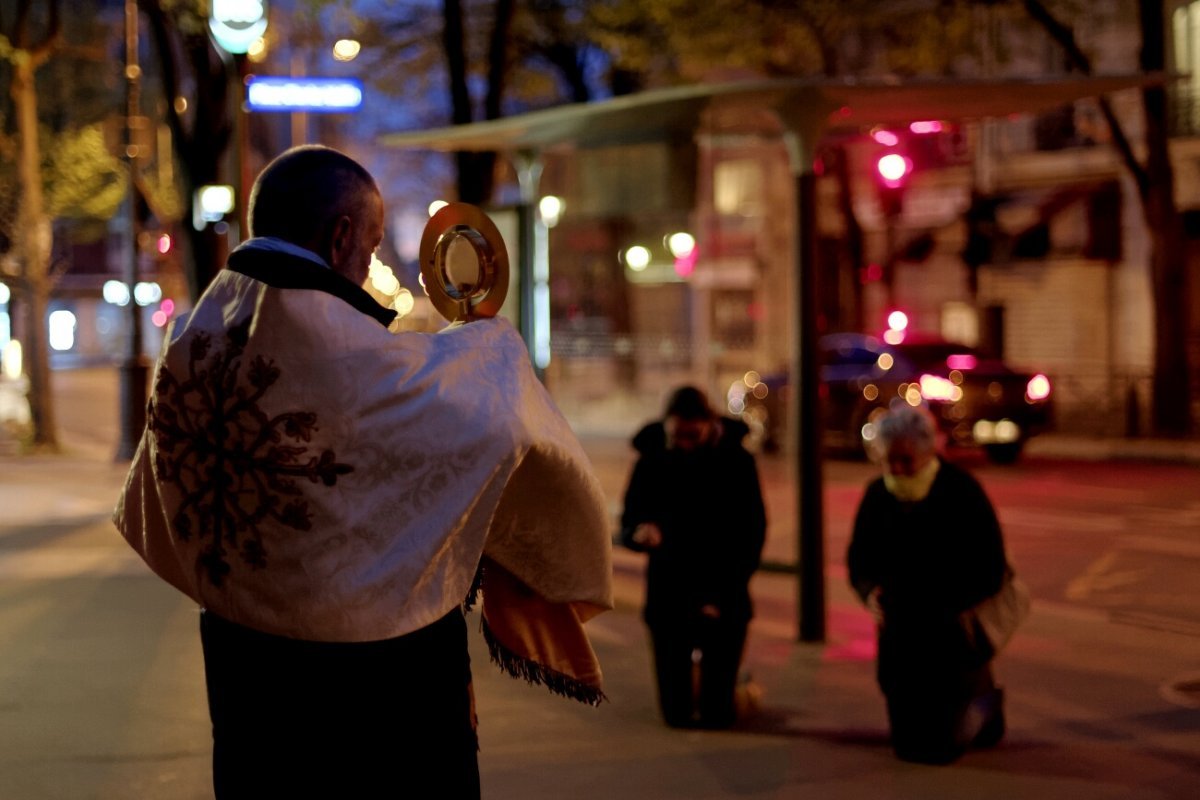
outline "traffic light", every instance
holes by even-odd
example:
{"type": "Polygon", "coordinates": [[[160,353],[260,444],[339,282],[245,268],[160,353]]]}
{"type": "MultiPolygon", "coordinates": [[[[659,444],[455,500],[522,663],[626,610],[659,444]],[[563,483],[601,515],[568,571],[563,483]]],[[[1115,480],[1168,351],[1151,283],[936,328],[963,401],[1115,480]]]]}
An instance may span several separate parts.
{"type": "Polygon", "coordinates": [[[903,195],[906,188],[907,181],[913,170],[913,163],[908,157],[893,151],[884,154],[878,157],[875,165],[881,209],[885,217],[892,218],[900,215],[903,205],[903,195]]]}
{"type": "Polygon", "coordinates": [[[882,182],[889,186],[901,186],[906,178],[912,171],[912,161],[899,153],[891,152],[880,156],[876,164],[876,168],[882,182]]]}

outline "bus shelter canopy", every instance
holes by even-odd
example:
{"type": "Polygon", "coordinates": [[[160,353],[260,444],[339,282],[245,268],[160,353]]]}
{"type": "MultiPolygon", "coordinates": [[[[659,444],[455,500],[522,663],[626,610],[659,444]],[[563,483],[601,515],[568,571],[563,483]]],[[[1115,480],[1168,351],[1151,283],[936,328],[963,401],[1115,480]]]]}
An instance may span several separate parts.
{"type": "Polygon", "coordinates": [[[379,140],[382,145],[405,149],[428,149],[444,151],[539,151],[565,145],[592,147],[691,137],[700,126],[705,112],[734,112],[747,109],[773,109],[787,130],[811,141],[825,132],[848,131],[881,124],[904,124],[919,120],[964,120],[1043,111],[1083,98],[1163,83],[1162,75],[1113,75],[1041,79],[947,80],[896,80],[776,79],[694,85],[660,89],[593,102],[569,104],[508,117],[446,127],[384,134],[379,140]]]}

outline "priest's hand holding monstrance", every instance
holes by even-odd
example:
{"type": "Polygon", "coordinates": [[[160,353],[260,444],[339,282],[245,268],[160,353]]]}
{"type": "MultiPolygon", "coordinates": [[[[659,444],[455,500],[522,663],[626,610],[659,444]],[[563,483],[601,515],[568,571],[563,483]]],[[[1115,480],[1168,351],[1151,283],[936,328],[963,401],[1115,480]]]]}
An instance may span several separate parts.
{"type": "Polygon", "coordinates": [[[421,239],[419,255],[421,276],[424,290],[439,313],[454,325],[477,319],[494,317],[502,307],[508,290],[509,270],[507,251],[500,233],[490,218],[476,206],[458,202],[448,204],[436,212],[426,225],[421,239]]]}

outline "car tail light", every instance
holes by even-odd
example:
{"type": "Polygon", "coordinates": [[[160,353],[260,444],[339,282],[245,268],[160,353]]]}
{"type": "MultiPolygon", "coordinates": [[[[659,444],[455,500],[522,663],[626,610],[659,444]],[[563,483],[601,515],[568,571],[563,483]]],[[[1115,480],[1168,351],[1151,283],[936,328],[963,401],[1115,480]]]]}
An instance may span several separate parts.
{"type": "Polygon", "coordinates": [[[1026,388],[1026,399],[1030,402],[1039,402],[1048,398],[1051,392],[1051,385],[1049,379],[1043,374],[1037,374],[1028,381],[1026,388]]]}
{"type": "Polygon", "coordinates": [[[977,357],[971,354],[954,354],[947,357],[946,362],[948,368],[952,370],[969,370],[974,369],[977,365],[977,357]]]}

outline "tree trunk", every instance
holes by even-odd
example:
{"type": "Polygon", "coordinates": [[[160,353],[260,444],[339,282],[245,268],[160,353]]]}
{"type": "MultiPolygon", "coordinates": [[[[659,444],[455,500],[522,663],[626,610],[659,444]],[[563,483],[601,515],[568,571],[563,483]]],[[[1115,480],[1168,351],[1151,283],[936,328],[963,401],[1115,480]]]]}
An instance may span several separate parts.
{"type": "MultiPolygon", "coordinates": [[[[452,125],[468,124],[473,121],[473,113],[467,79],[467,61],[464,16],[461,0],[443,0],[443,49],[446,59],[451,105],[452,125]]],[[[476,153],[460,151],[455,153],[457,194],[459,201],[478,204],[480,191],[476,181],[476,153]]]]}
{"type": "MultiPolygon", "coordinates": [[[[453,124],[468,124],[475,119],[467,80],[468,70],[464,11],[460,0],[443,0],[443,46],[447,65],[453,124]]],[[[497,0],[488,52],[487,92],[484,102],[484,118],[493,120],[501,115],[501,103],[508,73],[507,42],[515,7],[514,0],[497,0]]],[[[482,206],[493,194],[496,156],[495,152],[456,152],[455,156],[458,200],[482,206]]]]}
{"type": "MultiPolygon", "coordinates": [[[[515,0],[496,0],[493,27],[489,41],[488,62],[488,79],[484,107],[484,119],[499,119],[502,115],[502,101],[507,86],[508,68],[508,41],[515,9],[515,0]]],[[[474,153],[469,166],[470,174],[466,181],[460,180],[460,185],[465,186],[471,199],[466,202],[484,204],[491,199],[495,186],[495,169],[497,154],[492,151],[474,153]]]]}
{"type": "Polygon", "coordinates": [[[191,298],[195,301],[223,266],[226,247],[222,236],[216,233],[211,224],[198,231],[190,224],[196,189],[203,185],[221,183],[222,161],[232,135],[232,122],[229,111],[230,66],[221,61],[206,33],[181,35],[181,46],[177,47],[172,34],[174,25],[159,0],[139,0],[139,8],[145,16],[162,71],[162,79],[166,96],[166,119],[181,167],[185,210],[182,226],[186,241],[185,271],[191,298]],[[187,126],[173,99],[187,95],[193,124],[187,126]],[[185,92],[181,67],[186,65],[196,88],[185,92]]]}
{"type": "MultiPolygon", "coordinates": [[[[1142,198],[1145,217],[1153,245],[1151,264],[1155,310],[1155,345],[1152,412],[1152,423],[1156,433],[1169,436],[1185,436],[1191,429],[1190,367],[1188,362],[1187,343],[1190,328],[1187,262],[1181,217],[1175,205],[1173,173],[1169,152],[1167,93],[1164,85],[1143,89],[1143,105],[1145,125],[1147,186],[1142,198]]],[[[1161,0],[1139,0],[1142,41],[1140,65],[1144,72],[1162,72],[1165,68],[1165,23],[1161,0]]]]}
{"type": "Polygon", "coordinates": [[[19,144],[18,175],[21,197],[16,240],[21,266],[22,284],[26,290],[27,318],[24,358],[30,381],[29,398],[34,449],[56,451],[59,447],[53,397],[50,384],[47,314],[51,285],[49,270],[51,223],[45,213],[41,173],[41,158],[38,137],[37,100],[34,63],[28,59],[14,61],[11,92],[16,112],[19,144]]]}

